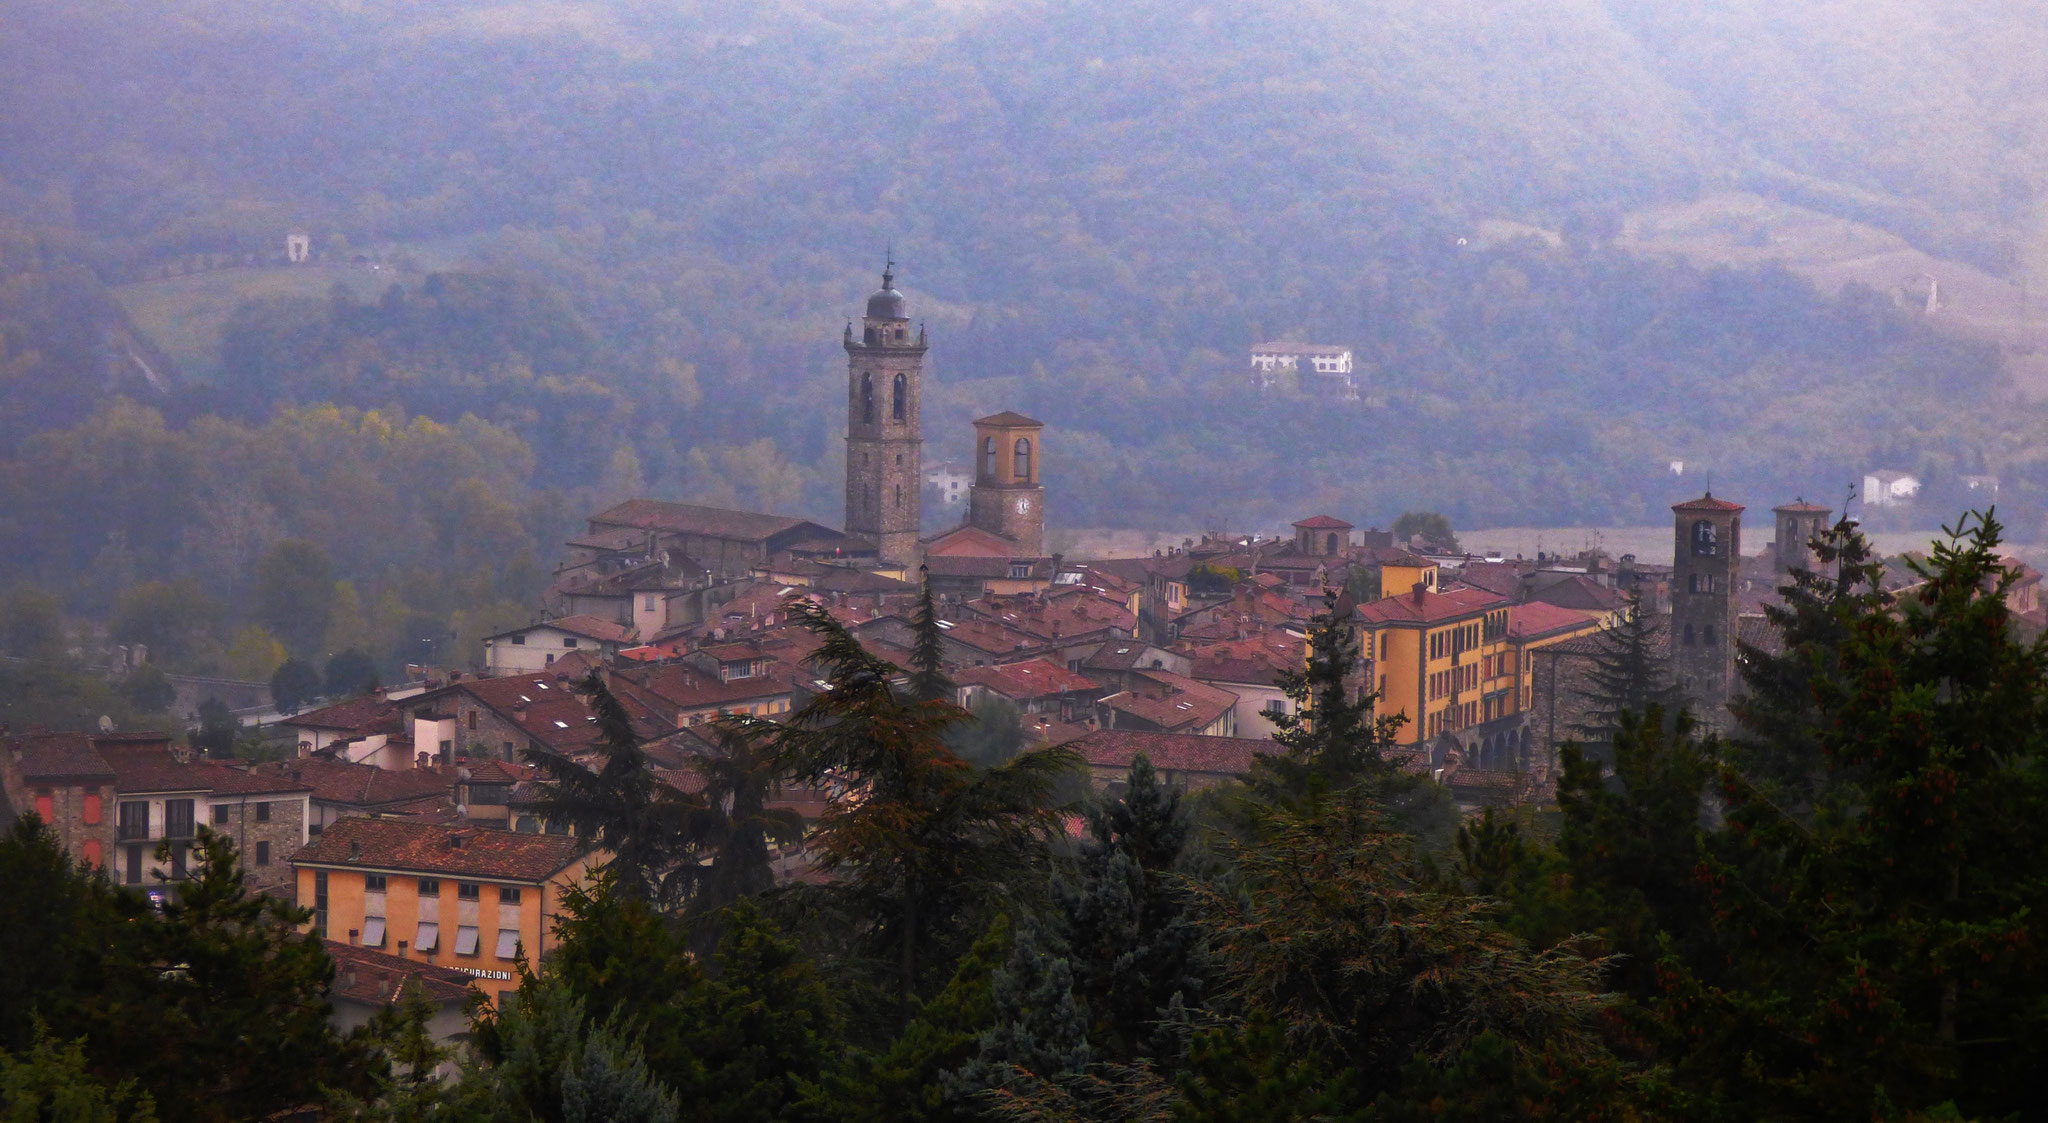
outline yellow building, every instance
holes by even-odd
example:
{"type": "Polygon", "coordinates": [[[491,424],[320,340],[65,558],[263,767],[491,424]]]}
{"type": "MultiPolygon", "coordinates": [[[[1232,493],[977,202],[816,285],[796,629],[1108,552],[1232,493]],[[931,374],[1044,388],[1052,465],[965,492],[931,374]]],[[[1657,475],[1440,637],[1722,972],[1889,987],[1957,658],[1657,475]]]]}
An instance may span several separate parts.
{"type": "Polygon", "coordinates": [[[328,940],[391,952],[401,958],[458,969],[471,976],[493,1000],[516,987],[516,958],[537,965],[549,950],[565,889],[583,882],[605,856],[572,837],[371,818],[344,818],[328,826],[319,839],[294,856],[298,904],[315,912],[310,928],[328,940]]]}
{"type": "Polygon", "coordinates": [[[1355,617],[1373,688],[1380,692],[1380,716],[1401,715],[1407,719],[1395,737],[1402,746],[1420,746],[1443,735],[1476,730],[1519,713],[1519,683],[1508,638],[1508,600],[1496,594],[1459,585],[1434,593],[1412,581],[1410,590],[1356,607],[1355,617]]]}

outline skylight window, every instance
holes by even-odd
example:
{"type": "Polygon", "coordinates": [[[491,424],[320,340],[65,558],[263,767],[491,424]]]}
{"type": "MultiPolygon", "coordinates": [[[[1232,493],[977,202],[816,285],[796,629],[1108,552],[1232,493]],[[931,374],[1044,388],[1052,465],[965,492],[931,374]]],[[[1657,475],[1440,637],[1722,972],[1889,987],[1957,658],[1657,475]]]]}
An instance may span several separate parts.
{"type": "Polygon", "coordinates": [[[558,728],[567,729],[568,727],[567,723],[559,720],[554,722],[558,728]]]}

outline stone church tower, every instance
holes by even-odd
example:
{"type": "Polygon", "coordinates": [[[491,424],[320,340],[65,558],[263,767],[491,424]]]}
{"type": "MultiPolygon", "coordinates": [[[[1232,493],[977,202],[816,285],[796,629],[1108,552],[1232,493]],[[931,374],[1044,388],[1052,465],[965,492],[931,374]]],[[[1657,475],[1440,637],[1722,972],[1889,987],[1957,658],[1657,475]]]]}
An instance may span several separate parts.
{"type": "Polygon", "coordinates": [[[1674,505],[1674,565],[1671,592],[1672,609],[1670,643],[1673,674],[1702,724],[1721,725],[1725,707],[1735,688],[1735,651],[1738,610],[1737,592],[1740,560],[1740,518],[1744,506],[1713,497],[1709,491],[1701,498],[1674,505]]]}
{"type": "Polygon", "coordinates": [[[977,468],[971,491],[968,525],[1006,537],[1016,543],[1016,557],[1043,557],[1044,490],[1040,483],[1042,423],[1009,410],[975,421],[977,468]]]}
{"type": "Polygon", "coordinates": [[[849,363],[846,500],[845,528],[849,533],[874,540],[883,561],[906,565],[916,563],[921,515],[921,375],[926,346],[923,328],[911,335],[905,296],[894,287],[893,260],[883,272],[881,288],[869,297],[858,338],[849,323],[843,340],[849,363]]]}
{"type": "Polygon", "coordinates": [[[1781,576],[1789,575],[1794,569],[1812,570],[1817,563],[1810,543],[1830,529],[1831,508],[1807,502],[1802,499],[1774,508],[1776,519],[1776,534],[1774,546],[1774,569],[1781,576]]]}

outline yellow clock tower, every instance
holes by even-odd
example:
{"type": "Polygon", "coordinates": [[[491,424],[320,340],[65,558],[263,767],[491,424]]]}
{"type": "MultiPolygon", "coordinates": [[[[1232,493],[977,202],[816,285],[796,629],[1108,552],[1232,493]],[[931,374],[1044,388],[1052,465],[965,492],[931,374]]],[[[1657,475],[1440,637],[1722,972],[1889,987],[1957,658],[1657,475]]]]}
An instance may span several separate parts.
{"type": "Polygon", "coordinates": [[[977,473],[971,489],[968,524],[1016,542],[1017,557],[1043,557],[1044,490],[1040,483],[1042,423],[1013,411],[1006,411],[975,421],[977,473]]]}

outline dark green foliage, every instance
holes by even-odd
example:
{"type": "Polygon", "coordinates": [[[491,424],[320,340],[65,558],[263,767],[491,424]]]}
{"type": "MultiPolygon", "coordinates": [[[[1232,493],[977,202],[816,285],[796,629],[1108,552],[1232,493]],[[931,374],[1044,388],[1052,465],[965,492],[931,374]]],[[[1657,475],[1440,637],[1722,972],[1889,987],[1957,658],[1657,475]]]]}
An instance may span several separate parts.
{"type": "Polygon", "coordinates": [[[131,673],[121,684],[121,694],[135,711],[142,714],[159,714],[168,711],[176,700],[176,688],[160,668],[153,664],[145,664],[131,673]]]}
{"type": "Polygon", "coordinates": [[[1611,745],[1614,762],[1611,772],[1574,745],[1564,746],[1557,798],[1564,819],[1557,847],[1570,880],[1569,912],[1578,928],[1596,933],[1619,958],[1609,965],[1619,988],[1639,998],[1654,994],[1659,933],[1672,933],[1697,948],[1706,934],[1708,912],[1695,875],[1703,853],[1699,834],[1713,770],[1713,748],[1699,745],[1687,720],[1669,722],[1654,705],[1645,714],[1622,714],[1611,745]]]}
{"type": "Polygon", "coordinates": [[[718,751],[689,753],[688,764],[706,781],[699,804],[692,811],[689,836],[703,857],[688,889],[692,915],[698,918],[698,930],[711,941],[700,945],[706,950],[716,941],[715,915],[744,897],[765,893],[775,882],[769,854],[770,844],[790,844],[802,840],[803,820],[794,810],[767,808],[785,769],[775,747],[756,727],[721,721],[712,728],[718,751]]]}
{"type": "Polygon", "coordinates": [[[1037,921],[1027,916],[1017,927],[1006,963],[990,979],[993,1025],[981,1034],[976,1057],[945,1081],[955,1095],[968,1100],[1029,1078],[1055,1084],[1072,1081],[1084,1074],[1094,1056],[1089,1043],[1089,1018],[1075,994],[1073,966],[1044,935],[1037,921]]]}
{"type": "Polygon", "coordinates": [[[152,1098],[136,1090],[131,1079],[110,1087],[89,1071],[82,1041],[62,1042],[52,1039],[46,1026],[38,1023],[33,1044],[18,1057],[0,1049],[0,1122],[17,1123],[154,1123],[157,1119],[152,1098]]]}
{"type": "Polygon", "coordinates": [[[56,598],[45,591],[24,583],[17,583],[8,587],[0,597],[0,651],[22,658],[47,658],[60,652],[65,645],[64,622],[61,606],[56,598]]]}
{"type": "Polygon", "coordinates": [[[309,658],[316,654],[326,634],[334,607],[335,577],[329,555],[318,546],[305,540],[287,539],[271,547],[257,563],[253,590],[256,619],[271,631],[295,657],[309,658]]]}
{"type": "Polygon", "coordinates": [[[1596,754],[1607,755],[1627,715],[1643,715],[1654,707],[1673,721],[1680,715],[1680,696],[1656,642],[1654,620],[1643,612],[1639,590],[1631,589],[1620,619],[1599,633],[1581,697],[1588,704],[1588,720],[1576,730],[1596,754]]]}
{"type": "Polygon", "coordinates": [[[270,688],[273,701],[281,712],[293,713],[319,694],[322,683],[319,673],[305,660],[293,658],[280,665],[270,678],[270,688]]]}
{"type": "Polygon", "coordinates": [[[1418,538],[1434,549],[1449,553],[1458,553],[1462,551],[1448,518],[1442,514],[1434,511],[1408,511],[1397,517],[1390,528],[1397,542],[1404,545],[1410,538],[1418,538]]]}
{"type": "Polygon", "coordinates": [[[326,662],[323,673],[324,693],[331,698],[346,698],[369,692],[379,686],[379,674],[374,660],[360,650],[350,649],[331,655],[326,662]]]}
{"type": "Polygon", "coordinates": [[[935,702],[952,700],[954,686],[943,671],[944,655],[939,618],[932,584],[928,568],[920,565],[920,586],[919,597],[911,619],[913,638],[910,673],[910,687],[912,698],[922,702],[935,702]]]}
{"type": "Polygon", "coordinates": [[[1757,793],[1803,821],[1810,821],[1828,767],[1821,750],[1822,716],[1819,707],[1819,683],[1839,681],[1843,647],[1849,642],[1859,621],[1890,606],[1891,598],[1880,586],[1884,567],[1855,523],[1845,516],[1813,544],[1817,569],[1796,571],[1781,589],[1784,602],[1765,606],[1765,615],[1779,636],[1783,651],[1775,653],[1743,644],[1738,659],[1744,690],[1730,705],[1739,729],[1723,748],[1723,758],[1757,793]]]}
{"type": "Polygon", "coordinates": [[[1048,839],[1060,822],[1051,798],[1062,777],[1077,768],[1079,758],[1069,749],[1029,752],[999,767],[978,771],[946,748],[945,737],[967,715],[948,701],[921,701],[899,695],[892,684],[898,668],[871,655],[822,608],[793,598],[787,608],[823,641],[811,659],[831,688],[817,693],[781,726],[757,723],[773,737],[791,774],[800,781],[845,783],[864,791],[860,801],[831,804],[814,826],[807,846],[820,868],[840,875],[829,892],[851,896],[871,921],[867,944],[894,969],[894,982],[905,1012],[922,988],[930,962],[949,962],[983,924],[978,906],[1006,887],[1042,883],[1048,839]]]}
{"type": "Polygon", "coordinates": [[[366,1029],[366,1045],[377,1053],[368,1066],[372,1086],[367,1094],[360,1097],[344,1093],[336,1095],[332,1107],[337,1118],[390,1123],[425,1123],[451,1107],[451,1090],[442,1084],[440,1068],[456,1057],[456,1049],[435,1043],[429,1025],[436,1010],[415,981],[407,983],[395,1003],[374,1013],[366,1029]]]}
{"type": "Polygon", "coordinates": [[[1376,719],[1377,693],[1358,681],[1361,657],[1352,604],[1335,592],[1325,594],[1325,608],[1311,618],[1308,639],[1308,665],[1301,671],[1285,670],[1277,678],[1282,691],[1297,704],[1293,713],[1276,715],[1274,740],[1286,750],[1282,753],[1261,756],[1249,783],[1254,791],[1267,798],[1294,798],[1333,790],[1364,780],[1384,780],[1393,772],[1384,755],[1405,717],[1398,715],[1376,719]]]}
{"type": "Polygon", "coordinates": [[[544,976],[523,983],[514,1007],[493,1017],[486,1055],[489,1063],[466,1073],[458,1104],[459,1117],[516,1123],[595,1123],[611,1119],[678,1120],[678,1097],[651,1074],[637,1041],[617,1017],[594,1023],[586,1018],[586,1004],[565,985],[544,976]]]}
{"type": "Polygon", "coordinates": [[[0,901],[0,960],[9,966],[0,972],[0,1049],[23,1054],[32,1049],[37,1035],[36,1016],[54,1020],[63,1033],[76,1032],[77,1007],[102,985],[104,963],[127,947],[127,941],[100,943],[110,933],[123,930],[122,920],[140,913],[136,903],[118,898],[105,883],[82,876],[58,846],[55,838],[32,812],[21,817],[0,843],[0,882],[11,889],[0,901]]]}
{"type": "Polygon", "coordinates": [[[225,758],[233,755],[241,726],[239,721],[225,703],[216,697],[208,697],[200,703],[197,711],[201,724],[189,733],[190,744],[210,757],[225,758]]]}
{"type": "Polygon", "coordinates": [[[680,900],[697,871],[683,862],[695,844],[688,831],[693,804],[658,777],[626,710],[595,670],[578,685],[588,697],[602,741],[603,763],[597,770],[541,748],[527,748],[524,759],[539,768],[547,780],[547,796],[537,807],[541,815],[573,825],[579,837],[594,841],[612,854],[607,867],[621,893],[662,905],[680,900]]]}
{"type": "Polygon", "coordinates": [[[1014,760],[1030,743],[1023,726],[1023,715],[1016,705],[1005,698],[991,694],[978,699],[971,708],[970,717],[947,731],[946,742],[949,749],[962,759],[977,768],[997,767],[1014,760]]]}

